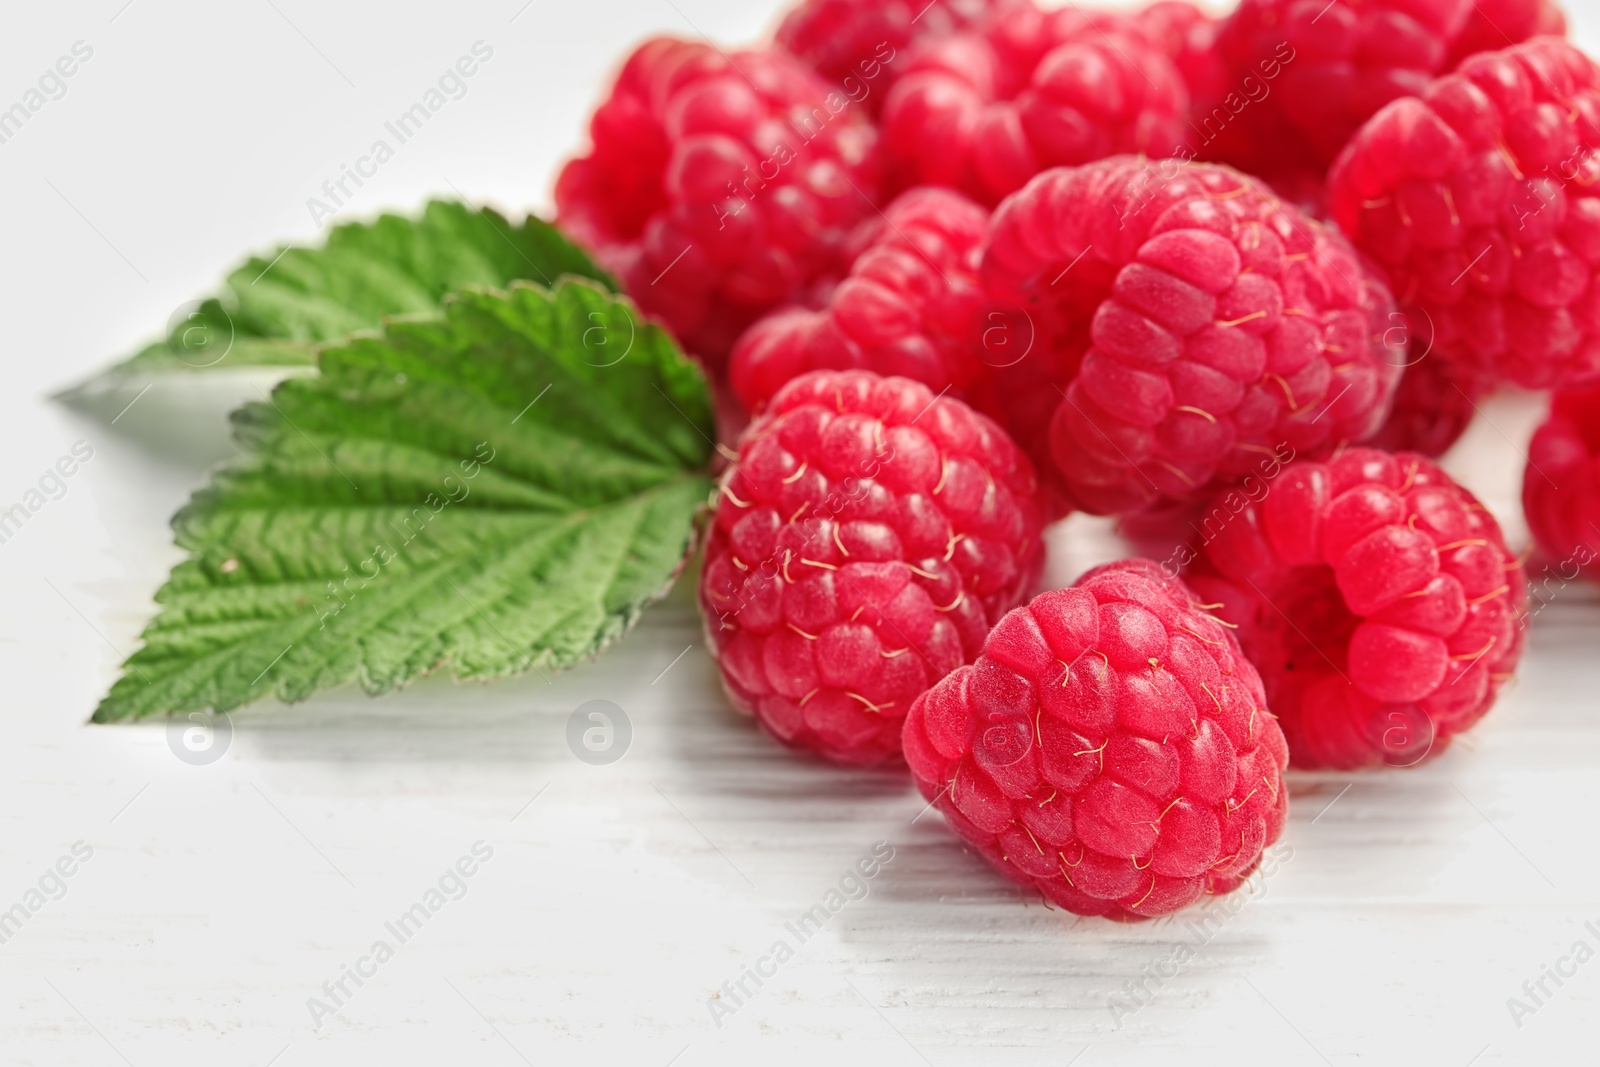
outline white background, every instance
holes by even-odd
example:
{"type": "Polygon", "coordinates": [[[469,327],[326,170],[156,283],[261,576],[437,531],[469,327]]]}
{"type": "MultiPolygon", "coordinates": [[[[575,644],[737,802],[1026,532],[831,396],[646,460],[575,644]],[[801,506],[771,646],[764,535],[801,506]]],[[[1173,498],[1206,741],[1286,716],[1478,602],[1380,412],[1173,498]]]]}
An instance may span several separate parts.
{"type": "MultiPolygon", "coordinates": [[[[0,1059],[9,1064],[622,1063],[688,1067],[745,1062],[910,1064],[1594,1063],[1600,961],[1589,962],[1518,1028],[1505,1003],[1580,938],[1600,949],[1600,857],[1596,854],[1600,600],[1591,586],[1565,585],[1534,623],[1519,682],[1484,723],[1441,759],[1409,772],[1292,775],[1291,856],[1149,1004],[1116,1027],[1107,999],[1191,934],[1179,920],[1131,926],[1076,920],[1006,886],[927,814],[903,774],[841,772],[785,753],[722,701],[684,588],[603,661],[546,684],[534,676],[481,688],[432,679],[376,701],[349,690],[240,712],[223,760],[200,768],[174,758],[164,725],[92,727],[85,722],[153,610],[151,596],[177,558],[165,521],[228,448],[221,402],[159,383],[113,426],[48,398],[143,341],[247,251],[317,235],[304,203],[480,38],[495,49],[462,100],[453,102],[363,188],[343,219],[454,192],[513,211],[545,206],[558,162],[576,144],[609,70],[639,38],[661,31],[748,41],[771,23],[774,5],[700,0],[335,5],[298,0],[97,0],[93,3],[7,5],[0,45],[0,108],[80,39],[95,55],[0,153],[0,361],[0,507],[16,500],[80,438],[95,456],[0,552],[0,909],[11,906],[78,840],[94,855],[0,952],[0,1059]],[[706,1002],[881,839],[895,860],[720,1030],[706,1002]],[[306,1005],[480,839],[494,858],[319,1031],[306,1005]],[[616,701],[634,722],[633,749],[609,768],[581,764],[565,746],[567,714],[592,697],[616,701]]],[[[1536,399],[1499,400],[1450,462],[1525,543],[1515,498],[1536,399]]],[[[1054,531],[1054,582],[1116,551],[1101,524],[1076,520],[1054,531]]],[[[1600,42],[1600,11],[1575,11],[1581,41],[1600,42]]]]}

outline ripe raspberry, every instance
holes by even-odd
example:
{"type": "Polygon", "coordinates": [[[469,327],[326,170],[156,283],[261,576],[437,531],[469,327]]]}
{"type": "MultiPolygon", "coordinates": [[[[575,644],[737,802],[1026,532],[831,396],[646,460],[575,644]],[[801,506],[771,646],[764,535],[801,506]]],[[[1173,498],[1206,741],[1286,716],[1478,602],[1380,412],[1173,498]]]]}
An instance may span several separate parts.
{"type": "Polygon", "coordinates": [[[961,403],[904,378],[883,378],[861,370],[805,374],[778,392],[740,440],[739,457],[725,476],[699,590],[710,645],[731,699],[783,742],[845,764],[870,764],[891,758],[900,750],[900,723],[917,695],[949,671],[976,656],[993,621],[1020,601],[1036,579],[1042,562],[1041,519],[1033,468],[999,428],[961,403]]]}
{"type": "Polygon", "coordinates": [[[1493,51],[1538,36],[1565,36],[1567,29],[1565,16],[1559,8],[1545,0],[1473,0],[1466,24],[1454,40],[1443,70],[1453,69],[1464,59],[1477,53],[1493,51]]]}
{"type": "Polygon", "coordinates": [[[1412,451],[1430,457],[1442,456],[1462,435],[1478,412],[1478,403],[1492,392],[1492,382],[1483,377],[1464,372],[1441,358],[1425,358],[1404,369],[1389,416],[1379,431],[1362,443],[1390,452],[1412,451]]]}
{"type": "Polygon", "coordinates": [[[1284,738],[1266,705],[1261,680],[1228,630],[1204,612],[1181,581],[1164,578],[1155,564],[1135,558],[1092,570],[1072,588],[1044,593],[999,621],[975,663],[952,673],[916,701],[904,723],[904,753],[920,790],[943,812],[950,825],[1004,875],[1075,913],[1135,920],[1171,913],[1207,893],[1226,893],[1247,878],[1283,827],[1289,801],[1279,775],[1288,761],[1284,738]]]}
{"type": "Polygon", "coordinates": [[[1600,320],[1594,295],[1600,249],[1600,162],[1600,67],[1560,39],[1544,37],[1501,52],[1473,55],[1454,73],[1379,111],[1355,136],[1334,167],[1329,180],[1332,215],[1359,247],[1386,267],[1401,303],[1417,303],[1433,322],[1434,352],[1474,370],[1538,389],[1576,383],[1600,377],[1600,320]]]}
{"type": "Polygon", "coordinates": [[[1074,7],[1044,12],[1029,4],[1007,10],[983,30],[934,39],[910,49],[886,102],[882,118],[885,145],[900,185],[935,184],[956,187],[981,202],[991,205],[1046,167],[1079,163],[1130,150],[1167,156],[1182,139],[1188,100],[1181,76],[1167,57],[1135,33],[1106,32],[1074,7]]]}
{"type": "Polygon", "coordinates": [[[1057,407],[1050,432],[1053,457],[1077,504],[1096,513],[1130,512],[1162,500],[1203,500],[1217,484],[1239,481],[1274,453],[1317,454],[1374,432],[1386,414],[1399,369],[1382,344],[1392,305],[1383,283],[1365,269],[1341,237],[1281,202],[1264,186],[1226,167],[1121,157],[1043,174],[997,208],[981,270],[992,297],[1014,299],[1037,324],[1043,349],[1084,352],[1082,366],[1057,407]]]}
{"type": "Polygon", "coordinates": [[[1199,595],[1222,602],[1221,615],[1238,625],[1242,644],[1260,671],[1297,766],[1347,768],[1377,764],[1410,765],[1444,748],[1450,737],[1470,727],[1486,712],[1519,658],[1526,591],[1522,566],[1507,549],[1498,525],[1477,500],[1422,455],[1353,448],[1325,463],[1299,461],[1280,473],[1261,502],[1247,502],[1237,515],[1222,510],[1189,581],[1199,595]]]}
{"type": "Polygon", "coordinates": [[[775,35],[777,44],[827,80],[848,90],[861,85],[869,90],[864,102],[872,114],[879,110],[883,87],[877,80],[912,44],[981,26],[999,10],[1030,0],[943,0],[929,5],[923,0],[806,0],[786,14],[775,35]]]}
{"type": "Polygon", "coordinates": [[[1091,17],[1108,32],[1118,29],[1135,34],[1169,58],[1183,79],[1191,102],[1219,98],[1225,90],[1227,70],[1216,50],[1216,37],[1222,21],[1185,0],[1161,0],[1126,15],[1101,13],[1091,17]]]}
{"type": "Polygon", "coordinates": [[[978,252],[987,230],[989,212],[953,190],[924,187],[903,194],[887,207],[881,219],[867,223],[868,244],[821,310],[792,309],[776,312],[757,322],[736,343],[730,362],[730,383],[749,411],[755,412],[788,381],[809,370],[858,368],[910,378],[938,391],[953,387],[961,400],[986,368],[972,342],[980,326],[984,299],[977,276],[978,252]]]}
{"type": "Polygon", "coordinates": [[[619,276],[640,307],[663,318],[687,349],[715,365],[747,324],[839,269],[839,253],[852,227],[871,214],[880,187],[875,132],[867,116],[834,88],[782,52],[744,51],[726,56],[708,44],[660,38],[645,42],[627,61],[611,94],[591,119],[591,151],[565,165],[555,188],[559,224],[619,276]]]}
{"type": "Polygon", "coordinates": [[[1552,401],[1550,417],[1534,434],[1523,485],[1523,510],[1537,543],[1552,560],[1554,575],[1562,581],[1571,580],[1579,569],[1591,577],[1600,577],[1595,561],[1600,555],[1600,386],[1557,393],[1552,401]]]}
{"type": "Polygon", "coordinates": [[[1553,24],[1548,15],[1539,13],[1546,0],[1497,0],[1491,6],[1494,22],[1471,0],[1347,0],[1330,4],[1323,0],[1244,0],[1218,33],[1218,48],[1231,74],[1227,87],[1250,98],[1219,145],[1218,159],[1249,169],[1266,162],[1273,171],[1282,166],[1326,167],[1365,120],[1395,99],[1421,93],[1432,79],[1484,44],[1496,48],[1521,41],[1553,24]]]}
{"type": "MultiPolygon", "coordinates": [[[[809,370],[858,368],[912,379],[963,401],[1002,424],[1036,466],[1053,475],[1047,432],[1059,386],[1065,386],[1077,366],[1053,366],[1045,355],[1030,355],[1031,332],[1008,308],[992,304],[983,293],[978,274],[978,254],[988,230],[989,212],[953,190],[922,186],[902,194],[885,210],[881,223],[866,222],[858,234],[867,245],[820,311],[794,308],[772,313],[749,328],[736,343],[730,361],[730,383],[748,411],[757,411],[788,381],[809,370]]],[[[1052,483],[1048,514],[1053,519],[1069,511],[1060,488],[1052,483]]]]}

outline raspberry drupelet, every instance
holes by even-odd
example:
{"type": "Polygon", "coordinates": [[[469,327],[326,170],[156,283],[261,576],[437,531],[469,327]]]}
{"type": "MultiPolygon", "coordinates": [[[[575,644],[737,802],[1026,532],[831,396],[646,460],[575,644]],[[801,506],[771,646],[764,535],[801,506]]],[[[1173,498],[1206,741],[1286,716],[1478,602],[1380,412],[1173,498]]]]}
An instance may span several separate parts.
{"type": "Polygon", "coordinates": [[[980,30],[939,37],[909,49],[884,106],[882,126],[886,152],[892,162],[891,180],[899,185],[938,184],[956,188],[990,206],[1046,168],[1081,163],[1124,151],[1168,156],[1183,139],[1189,98],[1182,78],[1169,57],[1141,31],[1113,24],[1111,29],[1073,7],[1047,11],[1025,4],[1008,8],[980,30]]]}
{"type": "Polygon", "coordinates": [[[1337,233],[1284,204],[1264,184],[1223,166],[1120,157],[1043,173],[995,212],[981,270],[992,298],[1015,300],[1037,326],[1042,353],[1081,352],[1083,364],[1057,402],[1049,439],[1056,467],[1080,507],[1096,513],[1126,513],[1166,501],[1206,501],[1217,486],[1239,481],[1273,454],[1317,455],[1375,432],[1387,413],[1403,357],[1384,346],[1393,306],[1386,288],[1337,233]]]}
{"type": "Polygon", "coordinates": [[[1537,430],[1529,447],[1529,461],[1525,471],[1522,496],[1525,516],[1538,544],[1549,559],[1547,571],[1565,582],[1582,572],[1591,578],[1600,577],[1596,561],[1600,556],[1600,386],[1557,392],[1552,401],[1549,419],[1537,430]]]}
{"type": "Polygon", "coordinates": [[[662,318],[690,353],[717,367],[742,329],[768,310],[799,297],[837,274],[842,249],[855,224],[872,215],[881,193],[875,130],[864,110],[786,53],[751,50],[724,54],[708,44],[658,37],[640,46],[627,61],[610,94],[592,117],[590,152],[564,166],[555,189],[559,225],[615,273],[641,308],[662,318]]]}
{"type": "Polygon", "coordinates": [[[723,479],[700,585],[700,602],[711,648],[731,701],[784,743],[844,764],[865,766],[898,756],[901,724],[915,697],[952,669],[976,656],[993,622],[1028,594],[1042,566],[1041,508],[1033,467],[998,426],[962,403],[906,379],[849,371],[808,373],[782,388],[740,439],[738,455],[723,479]]]}
{"type": "Polygon", "coordinates": [[[1329,181],[1332,216],[1359,247],[1384,267],[1401,304],[1417,306],[1416,320],[1431,327],[1434,353],[1476,373],[1538,389],[1600,381],[1600,306],[1595,299],[1600,248],[1600,67],[1560,38],[1542,37],[1507,50],[1470,56],[1457,71],[1382,109],[1356,134],[1333,168],[1329,181]]]}
{"type": "Polygon", "coordinates": [[[1381,764],[1408,766],[1438,752],[1486,713],[1520,657],[1526,588],[1522,564],[1508,550],[1496,521],[1473,496],[1421,455],[1352,448],[1325,463],[1298,461],[1278,475],[1262,501],[1249,503],[1212,532],[1188,579],[1199,595],[1221,603],[1220,615],[1238,626],[1241,643],[1261,673],[1274,712],[1279,716],[1296,766],[1346,769],[1381,764]]]}
{"type": "Polygon", "coordinates": [[[1283,829],[1289,799],[1280,777],[1288,758],[1283,735],[1268,708],[1260,679],[1229,630],[1212,618],[1180,580],[1167,578],[1150,560],[1132,559],[1096,568],[1068,589],[1043,593],[999,620],[975,663],[955,671],[917,700],[904,724],[904,755],[921,792],[943,813],[949,825],[1006,876],[1074,913],[1134,921],[1169,914],[1208,894],[1224,893],[1242,884],[1283,829]]]}

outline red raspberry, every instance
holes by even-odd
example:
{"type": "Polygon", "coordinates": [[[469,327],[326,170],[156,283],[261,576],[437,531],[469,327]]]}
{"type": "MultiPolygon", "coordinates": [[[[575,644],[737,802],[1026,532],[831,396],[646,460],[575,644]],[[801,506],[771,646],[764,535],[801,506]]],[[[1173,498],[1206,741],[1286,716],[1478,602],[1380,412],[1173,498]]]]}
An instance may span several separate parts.
{"type": "Polygon", "coordinates": [[[1475,370],[1539,389],[1600,377],[1600,307],[1593,298],[1600,257],[1600,137],[1600,68],[1568,43],[1546,36],[1503,51],[1472,56],[1459,70],[1382,109],[1352,140],[1329,176],[1332,215],[1362,250],[1386,267],[1401,303],[1417,303],[1433,323],[1435,352],[1475,370]]]}
{"type": "Polygon", "coordinates": [[[589,247],[619,277],[642,308],[663,318],[687,349],[715,364],[743,328],[767,310],[796,298],[817,280],[839,270],[840,251],[855,224],[873,214],[879,187],[875,132],[867,116],[839,92],[783,52],[743,51],[725,55],[708,44],[657,37],[639,47],[627,61],[611,94],[591,119],[591,151],[565,165],[555,189],[559,223],[570,236],[589,247]]]}
{"type": "Polygon", "coordinates": [[[936,184],[956,187],[983,203],[992,204],[1047,167],[1085,162],[1119,152],[1171,153],[1183,137],[1188,98],[1180,75],[1166,56],[1135,33],[1107,32],[1075,8],[1043,12],[1029,4],[1007,10],[982,32],[968,32],[932,40],[911,49],[886,102],[882,119],[886,149],[901,185],[936,184]]]}
{"type": "Polygon", "coordinates": [[[1443,70],[1452,69],[1470,55],[1491,51],[1541,35],[1566,36],[1567,24],[1563,11],[1546,0],[1473,0],[1466,25],[1454,40],[1443,70]]]}
{"type": "Polygon", "coordinates": [[[1240,627],[1241,642],[1260,671],[1297,766],[1348,768],[1377,764],[1410,765],[1444,748],[1450,737],[1470,727],[1486,712],[1519,658],[1526,591],[1522,566],[1507,549],[1497,523],[1474,497],[1421,455],[1353,448],[1325,463],[1297,461],[1277,476],[1265,498],[1234,511],[1220,498],[1192,584],[1200,595],[1222,602],[1221,614],[1240,627]]]}
{"type": "Polygon", "coordinates": [[[1440,457],[1462,436],[1478,412],[1478,403],[1492,393],[1492,382],[1480,376],[1466,373],[1441,358],[1423,358],[1403,371],[1389,416],[1378,432],[1364,441],[1365,445],[1392,452],[1412,451],[1430,457],[1440,457]]]}
{"type": "MultiPolygon", "coordinates": [[[[809,370],[862,368],[880,374],[907,377],[966,402],[1001,423],[1036,466],[1052,475],[1047,430],[1059,392],[1077,368],[1075,359],[1065,368],[1043,355],[1031,356],[1032,332],[1009,308],[992,304],[983,293],[978,276],[978,255],[987,232],[989,212],[953,190],[922,186],[900,195],[886,210],[880,222],[862,224],[867,246],[820,310],[792,309],[776,312],[754,324],[736,343],[730,362],[731,385],[748,410],[757,411],[788,381],[809,370]]],[[[1058,517],[1068,510],[1058,486],[1053,485],[1049,516],[1058,517]]]]}
{"type": "Polygon", "coordinates": [[[739,458],[726,473],[699,592],[709,641],[731,699],[783,742],[845,764],[869,764],[892,758],[900,749],[900,724],[918,693],[978,653],[991,624],[1027,594],[1042,565],[1041,518],[1033,468],[998,427],[963,404],[906,379],[847,371],[809,373],[784,387],[740,439],[739,458]]]}
{"type": "Polygon", "coordinates": [[[1216,37],[1221,25],[1220,20],[1185,0],[1160,0],[1155,3],[1124,15],[1107,13],[1094,16],[1097,23],[1109,31],[1119,29],[1136,34],[1171,60],[1185,82],[1191,102],[1220,98],[1225,90],[1228,72],[1216,50],[1216,37]]]}
{"type": "Polygon", "coordinates": [[[1227,892],[1246,879],[1283,828],[1289,798],[1279,777],[1288,760],[1284,737],[1266,706],[1261,680],[1228,630],[1203,611],[1185,585],[1137,558],[1091,570],[1073,588],[1043,593],[998,622],[975,663],[951,674],[915,702],[904,724],[904,753],[920,791],[942,811],[950,825],[1004,875],[1075,913],[1135,921],[1172,912],[1207,894],[1227,892]]]}
{"type": "Polygon", "coordinates": [[[875,114],[882,98],[878,77],[914,43],[981,26],[999,10],[1027,0],[913,0],[805,0],[786,15],[776,33],[776,43],[826,79],[849,91],[855,86],[864,86],[869,92],[863,103],[875,114]]]}
{"type": "Polygon", "coordinates": [[[1097,513],[1129,512],[1162,500],[1204,500],[1216,485],[1240,480],[1274,453],[1320,454],[1375,431],[1385,415],[1399,371],[1382,340],[1393,307],[1386,289],[1358,260],[1340,236],[1279,201],[1266,187],[1224,166],[1117,158],[1043,174],[996,209],[982,268],[991,296],[1016,300],[1037,324],[1042,349],[1088,351],[1058,406],[1050,432],[1054,461],[1078,505],[1097,513]]]}
{"type": "Polygon", "coordinates": [[[1546,0],[1497,0],[1491,5],[1494,22],[1468,0],[1244,0],[1218,34],[1218,47],[1231,74],[1227,87],[1251,102],[1240,109],[1215,158],[1249,169],[1265,162],[1271,174],[1286,166],[1326,167],[1368,118],[1394,99],[1421,93],[1432,79],[1484,45],[1496,48],[1521,41],[1553,24],[1548,16],[1539,13],[1546,0]]]}
{"type": "Polygon", "coordinates": [[[924,186],[900,195],[870,227],[867,245],[821,310],[794,309],[777,312],[757,322],[736,342],[730,363],[731,385],[748,410],[755,412],[789,380],[809,370],[859,368],[913,379],[938,391],[953,387],[961,400],[986,369],[972,340],[980,329],[984,300],[977,275],[978,252],[987,231],[989,212],[954,191],[924,186]]]}
{"type": "Polygon", "coordinates": [[[1580,569],[1591,577],[1600,577],[1595,561],[1600,554],[1600,386],[1557,393],[1552,401],[1550,417],[1533,436],[1523,486],[1524,512],[1537,543],[1552,560],[1554,576],[1562,581],[1570,581],[1580,569]]]}

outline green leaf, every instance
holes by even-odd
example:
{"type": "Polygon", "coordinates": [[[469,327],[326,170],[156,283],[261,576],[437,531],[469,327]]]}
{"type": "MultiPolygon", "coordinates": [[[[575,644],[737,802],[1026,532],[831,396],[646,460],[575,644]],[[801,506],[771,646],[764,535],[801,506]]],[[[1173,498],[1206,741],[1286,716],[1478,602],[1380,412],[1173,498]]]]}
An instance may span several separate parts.
{"type": "Polygon", "coordinates": [[[712,402],[703,376],[659,327],[641,321],[632,304],[591,282],[568,279],[551,291],[529,284],[454,294],[438,318],[390,321],[383,330],[320,351],[318,375],[293,377],[233,416],[244,459],[221,471],[173,519],[178,544],[190,553],[155,597],[162,608],[94,717],[98,721],[202,709],[227,710],[271,693],[290,701],[353,679],[377,694],[446,664],[462,679],[565,668],[592,656],[624,632],[647,604],[665,594],[693,547],[696,518],[711,492],[712,402]]]}
{"type": "Polygon", "coordinates": [[[308,365],[313,362],[314,347],[358,330],[376,328],[389,315],[435,313],[447,293],[472,285],[503,287],[518,279],[549,285],[563,275],[587,276],[616,291],[615,282],[549,224],[531,215],[517,226],[489,208],[474,209],[455,201],[430,201],[419,219],[386,214],[371,222],[353,222],[334,227],[321,248],[282,247],[264,256],[253,256],[227,276],[222,294],[178,309],[168,323],[169,336],[150,345],[113,370],[122,374],[194,370],[215,367],[308,365]]]}

